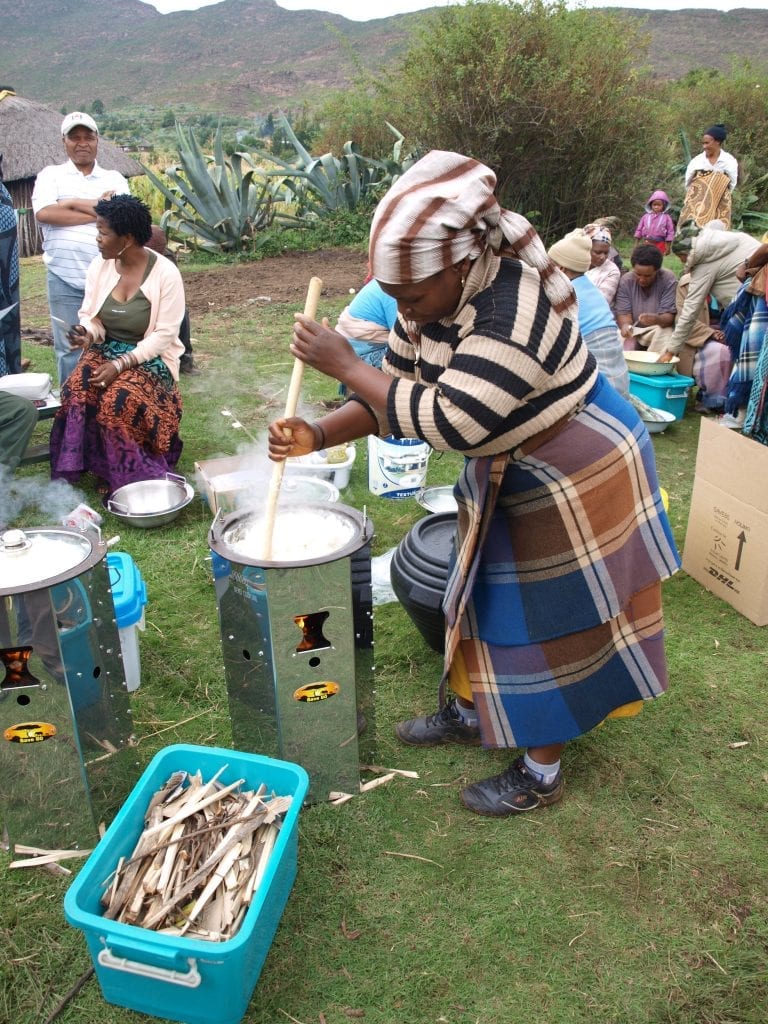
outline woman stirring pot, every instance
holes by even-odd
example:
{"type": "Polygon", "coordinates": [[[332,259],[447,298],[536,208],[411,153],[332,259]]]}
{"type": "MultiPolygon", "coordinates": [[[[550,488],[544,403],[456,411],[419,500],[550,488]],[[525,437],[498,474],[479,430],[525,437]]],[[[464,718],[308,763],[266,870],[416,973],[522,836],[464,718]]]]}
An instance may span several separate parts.
{"type": "Polygon", "coordinates": [[[185,352],[177,334],[186,308],[181,276],[173,262],[145,247],[151,236],[151,214],[141,201],[129,195],[118,195],[96,203],[97,242],[100,253],[89,266],[80,323],[70,330],[70,343],[83,348],[82,356],[62,389],[60,407],[51,432],[51,476],[76,482],[83,470],[98,477],[100,489],[109,493],[130,482],[164,477],[177,464],[183,446],[178,433],[182,412],[181,396],[177,386],[180,356],[185,352]]]}
{"type": "Polygon", "coordinates": [[[471,811],[505,817],[557,802],[564,791],[559,758],[567,741],[593,728],[610,715],[631,713],[667,688],[660,585],[680,564],[660,497],[650,437],[630,404],[603,380],[577,329],[575,297],[569,283],[548,257],[535,230],[523,217],[501,208],[494,197],[495,177],[490,168],[459,154],[434,151],[410,168],[380,201],[371,226],[370,257],[374,278],[398,302],[398,315],[381,371],[359,361],[345,339],[322,324],[297,313],[292,349],[296,357],[348,386],[348,403],[313,424],[294,417],[270,425],[269,456],[277,461],[374,433],[423,439],[435,449],[459,451],[467,458],[455,491],[459,507],[456,558],[445,593],[446,651],[437,712],[399,723],[395,731],[403,743],[425,747],[452,742],[498,748],[528,748],[503,772],[463,788],[460,799],[471,811]]]}

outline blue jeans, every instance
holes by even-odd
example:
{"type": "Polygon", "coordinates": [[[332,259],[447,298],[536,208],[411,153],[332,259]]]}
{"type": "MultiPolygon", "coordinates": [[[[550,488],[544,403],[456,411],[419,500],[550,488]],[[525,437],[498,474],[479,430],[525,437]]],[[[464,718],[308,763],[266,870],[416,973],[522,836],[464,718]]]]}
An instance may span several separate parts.
{"type": "Polygon", "coordinates": [[[47,274],[47,290],[50,314],[64,322],[58,323],[52,319],[52,330],[59,383],[61,387],[80,359],[81,349],[72,347],[66,336],[71,326],[79,323],[78,314],[84,300],[84,288],[76,288],[54,274],[49,270],[47,274]]]}

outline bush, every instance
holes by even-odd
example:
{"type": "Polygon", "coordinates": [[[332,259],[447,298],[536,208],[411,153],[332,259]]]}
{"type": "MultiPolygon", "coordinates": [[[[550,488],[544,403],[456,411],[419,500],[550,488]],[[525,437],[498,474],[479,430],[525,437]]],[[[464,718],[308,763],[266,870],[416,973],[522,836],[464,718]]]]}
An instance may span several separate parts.
{"type": "MultiPolygon", "coordinates": [[[[538,0],[488,0],[440,10],[425,20],[399,67],[385,70],[376,82],[373,95],[367,82],[345,103],[348,111],[357,110],[364,122],[377,107],[387,108],[389,120],[425,151],[434,148],[455,150],[485,161],[497,172],[501,201],[520,212],[537,211],[536,221],[544,236],[554,237],[599,215],[637,216],[637,196],[647,197],[648,182],[660,176],[668,156],[664,134],[658,130],[657,92],[649,77],[634,68],[647,43],[637,30],[615,16],[594,11],[568,11],[563,3],[548,4],[538,0]]],[[[347,129],[358,138],[357,123],[347,129]]]]}

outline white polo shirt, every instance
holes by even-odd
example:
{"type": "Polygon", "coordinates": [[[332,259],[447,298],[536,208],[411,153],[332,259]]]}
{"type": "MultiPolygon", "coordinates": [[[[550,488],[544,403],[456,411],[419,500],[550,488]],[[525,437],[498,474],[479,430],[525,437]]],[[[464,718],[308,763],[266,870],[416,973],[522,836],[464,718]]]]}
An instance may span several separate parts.
{"type": "MultiPolygon", "coordinates": [[[[68,159],[64,164],[46,166],[37,175],[32,196],[32,204],[35,215],[45,207],[56,204],[59,199],[98,199],[104,192],[129,193],[128,181],[118,171],[102,169],[96,161],[92,173],[85,175],[68,159]]],[[[87,268],[98,253],[95,222],[80,225],[60,226],[42,223],[43,243],[43,260],[49,271],[75,288],[84,289],[87,268]]]]}

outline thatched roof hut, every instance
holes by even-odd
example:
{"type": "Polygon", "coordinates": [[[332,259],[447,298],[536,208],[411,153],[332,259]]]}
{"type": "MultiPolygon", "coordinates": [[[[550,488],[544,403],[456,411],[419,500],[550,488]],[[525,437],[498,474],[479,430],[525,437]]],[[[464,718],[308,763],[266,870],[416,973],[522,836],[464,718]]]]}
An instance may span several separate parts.
{"type": "MultiPolygon", "coordinates": [[[[66,159],[60,131],[62,118],[61,113],[41,103],[23,98],[10,91],[0,92],[0,149],[2,153],[4,182],[19,213],[19,239],[20,255],[27,256],[41,253],[41,235],[31,210],[31,197],[36,175],[45,165],[61,163],[66,159]]],[[[117,170],[127,177],[140,175],[144,172],[138,163],[115,145],[104,139],[99,140],[98,159],[100,166],[117,170]]]]}

